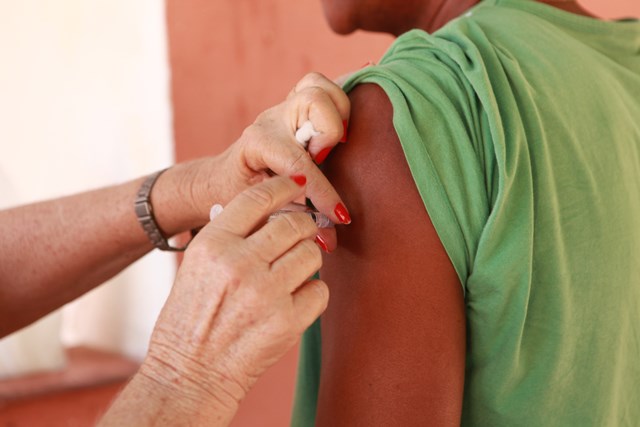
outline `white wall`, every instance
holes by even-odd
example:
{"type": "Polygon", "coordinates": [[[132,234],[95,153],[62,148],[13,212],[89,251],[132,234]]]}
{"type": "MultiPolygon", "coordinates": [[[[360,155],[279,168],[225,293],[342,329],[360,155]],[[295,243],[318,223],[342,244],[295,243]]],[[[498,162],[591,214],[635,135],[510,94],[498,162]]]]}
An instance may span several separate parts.
{"type": "MultiPolygon", "coordinates": [[[[164,1],[158,0],[0,0],[0,208],[123,181],[169,165],[173,159],[169,82],[164,1]]],[[[158,311],[170,288],[175,269],[173,255],[154,252],[108,284],[65,309],[61,329],[58,315],[41,324],[33,339],[16,334],[0,342],[0,377],[4,373],[59,366],[62,361],[56,345],[60,330],[66,343],[75,345],[86,343],[140,357],[144,355],[149,334],[158,311]],[[45,348],[36,348],[46,340],[45,348]]]]}

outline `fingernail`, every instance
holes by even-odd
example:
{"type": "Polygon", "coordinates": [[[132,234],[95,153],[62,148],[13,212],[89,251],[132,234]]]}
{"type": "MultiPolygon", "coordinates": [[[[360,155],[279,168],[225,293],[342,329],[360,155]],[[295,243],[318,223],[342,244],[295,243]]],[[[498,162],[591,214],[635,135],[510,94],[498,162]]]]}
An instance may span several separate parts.
{"type": "Polygon", "coordinates": [[[304,175],[294,175],[290,177],[295,183],[302,187],[303,186],[306,184],[307,180],[306,176],[304,175]]]}
{"type": "Polygon", "coordinates": [[[339,142],[346,143],[347,141],[348,120],[343,120],[343,135],[339,142]]]}
{"type": "Polygon", "coordinates": [[[316,155],[314,159],[315,163],[319,165],[323,163],[331,151],[333,147],[329,147],[322,150],[316,155]]]}
{"type": "Polygon", "coordinates": [[[326,243],[322,237],[318,235],[315,237],[315,241],[318,246],[327,253],[331,253],[330,252],[326,243]]]}
{"type": "Polygon", "coordinates": [[[337,203],[336,208],[335,207],[334,212],[340,221],[344,224],[350,224],[351,222],[351,218],[348,211],[345,206],[341,203],[337,203]]]}

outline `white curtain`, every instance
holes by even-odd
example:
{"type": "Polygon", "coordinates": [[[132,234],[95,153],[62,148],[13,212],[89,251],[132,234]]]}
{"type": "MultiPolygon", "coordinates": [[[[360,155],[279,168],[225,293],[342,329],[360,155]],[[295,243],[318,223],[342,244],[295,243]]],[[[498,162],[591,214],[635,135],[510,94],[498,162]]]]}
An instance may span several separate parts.
{"type": "MultiPolygon", "coordinates": [[[[164,4],[161,0],[0,0],[0,209],[124,181],[170,165],[173,159],[169,81],[164,4]]],[[[120,352],[142,359],[157,314],[169,291],[175,272],[175,258],[170,254],[152,253],[107,284],[28,328],[0,341],[0,378],[35,371],[59,368],[64,365],[63,345],[87,345],[120,352]]]]}

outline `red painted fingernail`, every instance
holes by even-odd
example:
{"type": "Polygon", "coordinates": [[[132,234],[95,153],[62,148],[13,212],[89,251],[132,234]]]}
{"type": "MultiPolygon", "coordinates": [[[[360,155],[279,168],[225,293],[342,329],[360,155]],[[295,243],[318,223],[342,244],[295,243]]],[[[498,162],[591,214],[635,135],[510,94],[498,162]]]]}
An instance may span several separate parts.
{"type": "Polygon", "coordinates": [[[347,142],[348,126],[348,122],[347,120],[343,120],[343,135],[339,142],[345,143],[347,142]]]}
{"type": "Polygon", "coordinates": [[[351,218],[348,211],[345,206],[341,203],[337,203],[336,208],[335,207],[334,212],[340,221],[344,224],[350,224],[351,222],[351,218]]]}
{"type": "Polygon", "coordinates": [[[304,175],[294,175],[290,177],[295,183],[302,187],[303,186],[306,184],[307,180],[306,176],[304,175]]]}
{"type": "Polygon", "coordinates": [[[315,163],[319,165],[323,163],[331,151],[333,147],[329,147],[324,149],[317,154],[314,159],[315,163]]]}
{"type": "Polygon", "coordinates": [[[317,235],[315,239],[316,245],[317,243],[319,247],[327,253],[331,253],[330,252],[326,243],[322,237],[318,235],[317,235]]]}

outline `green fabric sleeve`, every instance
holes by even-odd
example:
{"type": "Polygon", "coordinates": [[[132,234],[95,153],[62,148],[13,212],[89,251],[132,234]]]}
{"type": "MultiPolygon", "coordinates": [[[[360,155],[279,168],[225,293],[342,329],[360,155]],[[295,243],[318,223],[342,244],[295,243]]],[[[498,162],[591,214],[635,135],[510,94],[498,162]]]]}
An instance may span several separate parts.
{"type": "Polygon", "coordinates": [[[429,43],[430,35],[420,31],[412,31],[400,37],[378,65],[366,68],[353,75],[344,86],[347,92],[359,84],[370,83],[379,85],[386,93],[393,107],[393,122],[415,182],[430,217],[464,287],[472,266],[479,240],[489,214],[493,186],[490,178],[494,164],[491,147],[485,147],[482,128],[483,120],[474,91],[465,79],[459,77],[458,64],[451,60],[452,51],[441,56],[443,41],[436,47],[429,43]]]}

